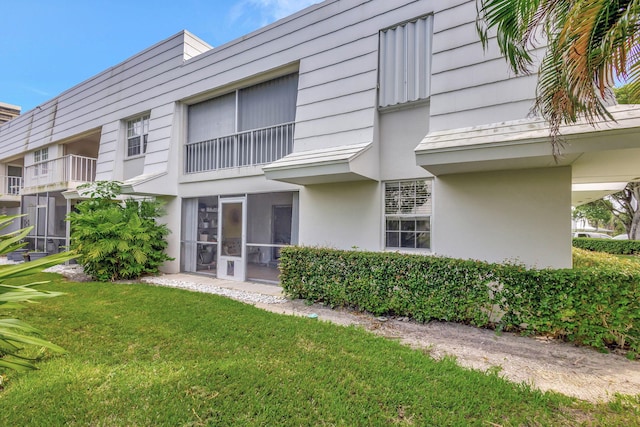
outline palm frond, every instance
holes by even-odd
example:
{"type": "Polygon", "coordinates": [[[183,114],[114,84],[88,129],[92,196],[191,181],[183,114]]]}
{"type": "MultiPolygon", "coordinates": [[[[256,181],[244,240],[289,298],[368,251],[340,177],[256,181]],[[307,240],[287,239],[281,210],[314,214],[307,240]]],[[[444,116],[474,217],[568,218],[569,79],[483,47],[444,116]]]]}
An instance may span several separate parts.
{"type": "Polygon", "coordinates": [[[559,135],[561,125],[574,123],[580,119],[584,119],[593,124],[599,119],[614,120],[605,106],[613,99],[612,86],[617,79],[630,82],[632,90],[640,96],[640,48],[638,42],[640,38],[640,0],[540,0],[527,2],[519,0],[477,0],[478,18],[477,30],[483,45],[487,47],[489,30],[495,28],[497,44],[514,72],[530,71],[532,50],[546,45],[546,52],[538,72],[539,79],[533,111],[549,122],[553,152],[557,155],[560,144],[559,135]],[[543,34],[539,39],[535,36],[539,33],[543,34]]]}

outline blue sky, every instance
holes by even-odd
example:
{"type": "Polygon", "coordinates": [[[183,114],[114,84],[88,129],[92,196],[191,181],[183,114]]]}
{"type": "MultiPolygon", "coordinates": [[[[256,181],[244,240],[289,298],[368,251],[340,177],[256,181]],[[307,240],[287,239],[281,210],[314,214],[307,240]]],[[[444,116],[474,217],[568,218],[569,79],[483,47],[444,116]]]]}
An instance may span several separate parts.
{"type": "Polygon", "coordinates": [[[69,88],[184,29],[188,30],[213,46],[218,46],[313,4],[320,0],[64,0],[16,0],[3,2],[0,18],[2,33],[0,40],[0,102],[21,106],[24,113],[69,88]]]}

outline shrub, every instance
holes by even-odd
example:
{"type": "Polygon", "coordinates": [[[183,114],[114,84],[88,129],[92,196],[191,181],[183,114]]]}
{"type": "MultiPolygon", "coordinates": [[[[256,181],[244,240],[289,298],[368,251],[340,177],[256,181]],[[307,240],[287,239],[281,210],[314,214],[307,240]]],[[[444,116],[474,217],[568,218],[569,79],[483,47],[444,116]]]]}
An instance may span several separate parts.
{"type": "Polygon", "coordinates": [[[574,247],[587,250],[599,252],[603,252],[611,254],[624,255],[640,254],[640,241],[636,240],[620,240],[608,239],[586,238],[575,238],[571,241],[574,247]]]}
{"type": "Polygon", "coordinates": [[[608,267],[617,269],[619,272],[626,271],[632,273],[640,273],[640,261],[626,257],[626,258],[602,252],[595,252],[574,247],[572,250],[573,258],[573,269],[596,268],[603,268],[608,267]]]}
{"type": "Polygon", "coordinates": [[[432,256],[333,250],[319,248],[289,247],[282,250],[281,265],[281,283],[286,293],[293,298],[301,298],[334,306],[349,307],[379,315],[409,316],[419,321],[442,320],[522,332],[528,334],[543,334],[602,349],[617,347],[630,349],[637,353],[640,349],[640,272],[636,269],[620,269],[613,265],[600,265],[583,269],[545,270],[528,269],[518,265],[489,263],[432,256]]]}
{"type": "Polygon", "coordinates": [[[171,259],[164,253],[167,246],[166,237],[169,231],[166,225],[156,223],[156,219],[163,214],[159,202],[151,200],[140,200],[128,199],[123,201],[115,200],[120,191],[120,183],[101,181],[81,188],[88,188],[90,199],[79,203],[76,207],[77,211],[69,214],[67,219],[71,222],[71,247],[80,255],[79,260],[86,272],[99,281],[111,281],[125,279],[136,279],[145,274],[157,274],[159,266],[164,262],[171,259]]]}

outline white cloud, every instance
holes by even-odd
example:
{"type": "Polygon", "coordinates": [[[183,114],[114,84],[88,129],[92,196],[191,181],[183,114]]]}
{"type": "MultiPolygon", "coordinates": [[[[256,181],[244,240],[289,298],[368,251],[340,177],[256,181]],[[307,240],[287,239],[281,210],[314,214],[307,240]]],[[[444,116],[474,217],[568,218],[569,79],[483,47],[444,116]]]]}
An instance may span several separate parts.
{"type": "Polygon", "coordinates": [[[252,23],[259,26],[263,26],[282,18],[290,15],[310,5],[321,2],[319,0],[241,0],[232,7],[228,16],[232,22],[242,21],[243,24],[248,25],[252,23]]]}
{"type": "Polygon", "coordinates": [[[50,92],[39,89],[35,87],[29,86],[23,86],[25,89],[40,96],[50,97],[53,96],[50,92]]]}
{"type": "Polygon", "coordinates": [[[319,0],[249,0],[249,3],[260,8],[275,20],[288,16],[306,7],[319,2],[319,0]]]}

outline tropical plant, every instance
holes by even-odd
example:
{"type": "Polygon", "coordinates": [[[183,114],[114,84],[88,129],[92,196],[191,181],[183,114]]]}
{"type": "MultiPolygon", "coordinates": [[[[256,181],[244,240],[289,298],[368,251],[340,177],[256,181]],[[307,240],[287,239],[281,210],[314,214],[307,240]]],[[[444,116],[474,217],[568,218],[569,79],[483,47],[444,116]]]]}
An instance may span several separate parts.
{"type": "Polygon", "coordinates": [[[624,86],[614,88],[613,90],[618,104],[640,104],[640,93],[637,92],[633,93],[631,85],[622,85],[624,86]]]}
{"type": "Polygon", "coordinates": [[[160,265],[171,258],[166,255],[168,229],[166,225],[157,223],[155,219],[163,215],[160,203],[154,200],[136,200],[131,198],[124,200],[116,200],[120,193],[120,182],[100,181],[79,187],[89,199],[77,204],[76,211],[67,215],[71,225],[71,248],[79,253],[79,260],[86,272],[99,281],[111,281],[125,279],[136,279],[145,274],[157,274],[160,265]]]}
{"type": "Polygon", "coordinates": [[[535,59],[534,51],[541,48],[547,48],[538,71],[539,75],[535,106],[533,112],[540,115],[549,122],[554,153],[559,153],[560,145],[558,138],[560,125],[574,123],[581,117],[593,124],[598,118],[607,119],[612,118],[605,105],[612,95],[610,89],[616,79],[629,81],[631,92],[640,93],[640,51],[638,41],[640,34],[640,0],[615,1],[611,0],[477,0],[478,12],[477,30],[486,49],[491,30],[496,29],[498,46],[515,74],[525,74],[531,72],[535,59]]]}
{"type": "MultiPolygon", "coordinates": [[[[24,356],[22,352],[25,346],[33,346],[61,353],[66,350],[39,337],[39,330],[18,319],[6,318],[0,318],[0,368],[12,369],[20,371],[36,369],[34,363],[36,358],[24,356]]],[[[8,285],[1,282],[7,279],[29,275],[39,272],[48,267],[59,264],[73,258],[75,254],[66,252],[48,256],[37,260],[14,265],[7,265],[0,267],[0,310],[16,309],[21,307],[21,303],[34,301],[57,296],[62,293],[36,289],[31,286],[47,282],[39,282],[17,286],[8,285]]],[[[23,239],[33,227],[29,227],[0,236],[0,255],[4,255],[25,245],[23,239]]],[[[6,229],[19,215],[9,216],[0,214],[0,230],[6,229]]]]}
{"type": "Polygon", "coordinates": [[[578,206],[573,211],[571,216],[575,219],[586,219],[589,223],[591,225],[598,228],[602,225],[609,224],[612,219],[612,211],[613,207],[611,201],[600,199],[595,201],[578,206]]]}

